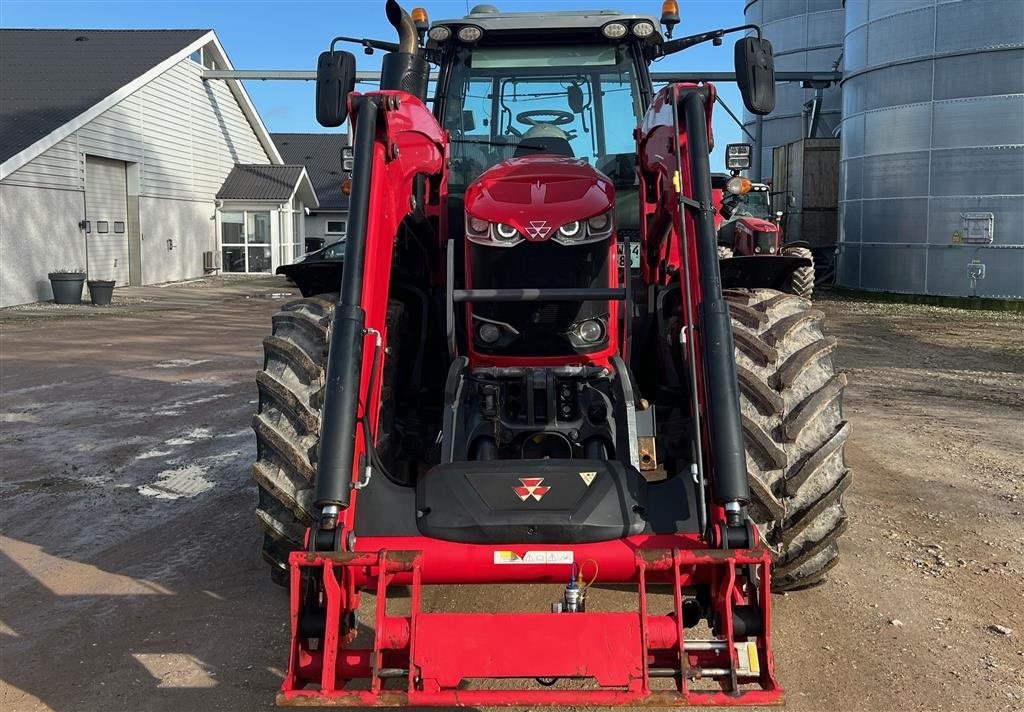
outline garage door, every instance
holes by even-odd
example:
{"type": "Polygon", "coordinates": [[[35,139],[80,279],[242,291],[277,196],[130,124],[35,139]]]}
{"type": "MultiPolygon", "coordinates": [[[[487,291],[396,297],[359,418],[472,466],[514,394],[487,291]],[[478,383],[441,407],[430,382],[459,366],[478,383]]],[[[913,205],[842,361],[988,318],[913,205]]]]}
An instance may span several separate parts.
{"type": "Polygon", "coordinates": [[[90,156],[86,156],[86,218],[89,222],[87,244],[88,275],[90,279],[115,280],[117,285],[127,285],[129,280],[128,238],[127,227],[127,183],[126,166],[125,162],[90,156]]]}

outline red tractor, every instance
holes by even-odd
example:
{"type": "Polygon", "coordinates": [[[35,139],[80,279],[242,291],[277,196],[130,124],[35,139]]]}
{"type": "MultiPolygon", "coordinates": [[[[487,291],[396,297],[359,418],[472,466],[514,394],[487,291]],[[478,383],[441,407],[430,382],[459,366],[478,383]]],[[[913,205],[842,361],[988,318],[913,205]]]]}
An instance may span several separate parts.
{"type": "Polygon", "coordinates": [[[721,260],[730,260],[735,257],[753,257],[770,258],[769,261],[750,262],[745,261],[724,263],[719,268],[733,279],[758,282],[807,299],[812,297],[815,277],[812,253],[809,244],[800,241],[784,242],[781,226],[782,211],[773,213],[771,187],[762,183],[755,183],[739,175],[740,171],[749,169],[751,148],[749,144],[731,144],[726,147],[726,163],[732,174],[713,174],[712,183],[717,208],[718,252],[721,260]]]}
{"type": "MultiPolygon", "coordinates": [[[[774,107],[773,53],[754,25],[671,40],[650,16],[614,12],[506,13],[481,5],[462,18],[434,22],[389,0],[385,8],[400,41],[356,40],[384,51],[380,91],[354,93],[355,57],[333,47],[319,57],[316,114],[323,125],[353,124],[350,209],[344,261],[302,263],[292,275],[305,297],[283,307],[266,342],[256,418],[258,517],[266,528],[264,555],[291,594],[291,647],[279,704],[300,706],[683,705],[771,704],[782,700],[772,662],[770,592],[818,584],[837,560],[837,539],[847,521],[840,497],[851,479],[841,452],[849,429],[840,412],[845,376],[834,372],[821,316],[804,300],[755,285],[722,283],[719,272],[709,154],[713,85],[673,84],[655,92],[647,69],[653,60],[735,31],[754,31],[736,43],[737,77],[748,109],[762,115],[774,107]],[[550,585],[552,604],[535,611],[488,610],[485,591],[475,612],[426,611],[427,587],[482,584],[550,585]],[[610,610],[601,586],[629,587],[637,598],[629,610],[610,610]],[[639,266],[619,271],[617,257],[639,244],[639,266]],[[333,268],[339,291],[313,295],[333,268]],[[431,64],[438,66],[434,103],[425,103],[431,64]],[[397,595],[408,599],[408,611],[389,605],[397,595]]],[[[661,16],[668,31],[679,20],[671,0],[661,16]]]]}

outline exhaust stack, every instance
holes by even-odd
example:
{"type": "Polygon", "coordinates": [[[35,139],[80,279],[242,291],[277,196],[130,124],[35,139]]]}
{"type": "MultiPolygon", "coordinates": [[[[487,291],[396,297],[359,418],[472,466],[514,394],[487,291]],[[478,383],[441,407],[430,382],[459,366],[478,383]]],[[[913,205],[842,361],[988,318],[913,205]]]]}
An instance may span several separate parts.
{"type": "Polygon", "coordinates": [[[402,8],[396,0],[386,0],[386,16],[399,35],[399,50],[386,54],[382,61],[381,90],[402,90],[425,101],[429,76],[429,63],[423,58],[419,47],[418,32],[415,24],[408,12],[402,8]]]}

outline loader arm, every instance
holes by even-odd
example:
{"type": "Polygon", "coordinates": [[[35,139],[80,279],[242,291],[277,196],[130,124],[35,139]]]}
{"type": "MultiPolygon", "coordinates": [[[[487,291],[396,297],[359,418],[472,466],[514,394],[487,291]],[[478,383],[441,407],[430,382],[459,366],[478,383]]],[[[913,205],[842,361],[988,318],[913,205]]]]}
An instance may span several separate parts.
{"type": "Polygon", "coordinates": [[[728,542],[730,535],[727,530],[741,527],[740,511],[749,501],[744,444],[739,411],[739,398],[729,312],[723,296],[714,222],[715,211],[708,161],[711,115],[715,97],[714,85],[669,84],[657,94],[638,132],[638,154],[643,220],[641,224],[641,268],[647,283],[663,285],[679,284],[680,343],[685,344],[683,355],[690,382],[690,413],[697,423],[695,449],[698,454],[698,480],[711,486],[716,505],[724,512],[726,523],[720,533],[707,532],[728,542]]]}
{"type": "Polygon", "coordinates": [[[375,434],[379,416],[383,349],[388,342],[386,323],[395,240],[400,224],[412,210],[436,214],[445,189],[444,158],[447,152],[447,136],[420,99],[402,91],[382,91],[350,96],[355,139],[348,232],[340,296],[332,328],[318,466],[316,504],[323,510],[323,519],[315,530],[322,540],[311,547],[335,551],[353,529],[354,500],[361,482],[372,473],[373,459],[366,448],[375,438],[364,430],[367,424],[375,434]],[[414,192],[414,178],[423,175],[428,185],[414,192]]]}

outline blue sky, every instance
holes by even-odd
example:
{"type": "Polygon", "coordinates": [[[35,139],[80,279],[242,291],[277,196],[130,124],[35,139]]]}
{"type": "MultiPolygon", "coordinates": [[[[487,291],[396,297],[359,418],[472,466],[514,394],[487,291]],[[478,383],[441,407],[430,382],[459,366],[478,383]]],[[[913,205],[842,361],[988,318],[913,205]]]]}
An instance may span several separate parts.
{"type": "MultiPolygon", "coordinates": [[[[391,40],[395,34],[383,15],[384,0],[130,0],[0,0],[0,27],[47,28],[214,28],[236,69],[314,69],[317,57],[333,36],[341,34],[391,40]]],[[[246,87],[267,127],[274,132],[324,131],[315,121],[312,82],[246,82],[246,87]]],[[[743,23],[743,0],[679,0],[681,23],[676,29],[676,37],[743,23]]],[[[505,11],[579,9],[619,9],[659,16],[661,0],[486,0],[505,11]]],[[[655,63],[653,71],[731,71],[732,49],[729,40],[718,48],[707,43],[655,63]]],[[[741,131],[720,107],[716,107],[714,127],[717,148],[712,157],[712,170],[723,169],[723,145],[741,140],[741,131]]],[[[409,0],[407,10],[415,4],[425,6],[433,19],[461,17],[469,7],[485,0],[409,0]]],[[[738,115],[743,106],[734,84],[720,85],[720,95],[738,115]]],[[[366,56],[356,50],[359,69],[379,68],[380,54],[366,56]]]]}

